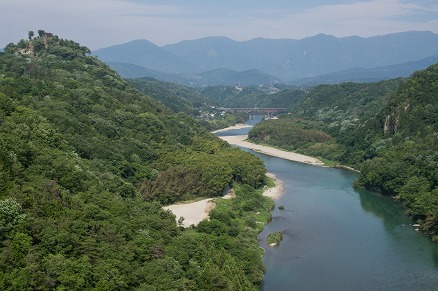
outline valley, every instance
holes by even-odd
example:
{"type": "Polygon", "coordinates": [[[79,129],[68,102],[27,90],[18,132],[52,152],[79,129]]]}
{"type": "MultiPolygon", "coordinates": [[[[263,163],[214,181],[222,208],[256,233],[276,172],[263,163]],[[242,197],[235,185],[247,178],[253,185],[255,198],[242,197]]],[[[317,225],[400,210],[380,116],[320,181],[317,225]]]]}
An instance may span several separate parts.
{"type": "Polygon", "coordinates": [[[159,47],[147,41],[136,41],[93,52],[76,42],[40,30],[15,43],[8,44],[0,54],[0,287],[5,290],[69,289],[120,290],[277,290],[293,285],[297,289],[371,288],[377,282],[386,288],[432,290],[437,283],[436,260],[438,233],[438,104],[438,67],[436,58],[438,35],[428,32],[408,32],[368,38],[338,38],[322,34],[300,40],[256,39],[238,42],[227,38],[213,37],[159,47]],[[225,112],[225,108],[282,108],[282,113],[274,119],[255,117],[255,112],[225,112]],[[188,201],[197,201],[197,220],[166,210],[188,201]],[[281,232],[284,239],[277,249],[264,248],[268,232],[281,232]],[[267,171],[277,176],[281,195],[264,195],[266,189],[275,186],[267,171]],[[330,74],[353,75],[351,69],[362,66],[354,82],[330,74]],[[314,166],[348,166],[359,172],[314,166]],[[412,38],[424,44],[423,49],[412,50],[412,38]],[[365,276],[361,270],[368,266],[381,266],[365,276]],[[234,199],[220,199],[231,188],[234,199]],[[394,44],[402,46],[397,54],[391,54],[394,44]],[[339,53],[330,57],[325,46],[339,53]],[[388,70],[395,72],[379,78],[379,74],[388,70]],[[320,281],[309,280],[315,273],[320,281]],[[367,73],[380,80],[369,79],[367,73]]]}

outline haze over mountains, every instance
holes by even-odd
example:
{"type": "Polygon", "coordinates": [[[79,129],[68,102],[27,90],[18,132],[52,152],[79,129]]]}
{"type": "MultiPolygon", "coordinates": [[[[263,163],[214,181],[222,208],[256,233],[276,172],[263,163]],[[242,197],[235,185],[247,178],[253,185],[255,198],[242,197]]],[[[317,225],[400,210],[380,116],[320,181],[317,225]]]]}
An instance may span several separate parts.
{"type": "MultiPolygon", "coordinates": [[[[342,38],[321,34],[299,40],[289,39],[268,39],[258,38],[246,41],[237,41],[224,37],[210,37],[194,40],[189,40],[160,47],[146,40],[138,40],[97,50],[92,53],[110,65],[126,78],[141,77],[153,77],[161,80],[181,83],[186,85],[199,86],[225,84],[236,84],[240,81],[245,85],[264,84],[276,82],[291,83],[301,83],[308,78],[345,71],[336,77],[329,77],[336,82],[349,81],[353,74],[356,81],[373,81],[404,76],[435,63],[438,52],[438,33],[410,31],[366,38],[355,36],[342,38]],[[389,70],[394,73],[382,73],[389,70]]],[[[308,82],[315,82],[314,78],[308,82]]]]}
{"type": "Polygon", "coordinates": [[[438,62],[438,54],[430,57],[416,61],[415,61],[392,65],[373,68],[367,68],[357,67],[342,71],[324,74],[319,76],[302,78],[302,79],[293,80],[292,83],[296,85],[313,84],[333,84],[347,81],[358,82],[374,82],[402,77],[408,77],[414,72],[428,67],[429,66],[438,62]]]}

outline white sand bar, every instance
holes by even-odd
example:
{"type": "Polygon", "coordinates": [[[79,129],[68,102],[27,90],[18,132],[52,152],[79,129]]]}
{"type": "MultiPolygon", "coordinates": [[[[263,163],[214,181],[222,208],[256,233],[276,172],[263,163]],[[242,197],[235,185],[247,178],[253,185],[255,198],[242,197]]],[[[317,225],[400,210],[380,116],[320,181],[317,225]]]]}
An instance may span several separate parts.
{"type": "Polygon", "coordinates": [[[215,205],[212,198],[206,199],[190,203],[180,204],[176,204],[164,207],[165,210],[169,210],[176,216],[176,220],[180,219],[180,217],[184,217],[183,226],[188,227],[192,225],[196,225],[204,219],[208,218],[208,214],[210,210],[214,208],[215,205]]]}
{"type": "MultiPolygon", "coordinates": [[[[208,214],[215,206],[214,198],[208,198],[196,202],[176,204],[164,207],[163,209],[171,211],[176,217],[177,222],[181,217],[185,217],[182,226],[185,227],[189,227],[192,225],[197,225],[201,220],[209,218],[208,214]]],[[[262,194],[273,199],[278,199],[284,192],[284,183],[276,178],[273,174],[267,172],[267,175],[275,180],[276,186],[271,188],[266,188],[262,194]]],[[[221,198],[223,199],[231,199],[235,197],[234,191],[232,188],[229,193],[221,198]]]]}
{"type": "MultiPolygon", "coordinates": [[[[177,222],[182,217],[184,217],[182,227],[189,227],[192,225],[196,225],[204,219],[208,219],[208,215],[211,209],[215,207],[214,199],[210,198],[189,203],[181,203],[163,207],[166,210],[170,210],[176,217],[177,222]]],[[[281,150],[266,146],[254,144],[246,141],[248,135],[242,135],[238,136],[220,136],[220,138],[231,144],[247,148],[268,155],[293,161],[311,164],[320,166],[324,164],[319,160],[315,158],[291,152],[281,150]]],[[[269,173],[267,175],[275,180],[276,186],[272,188],[266,188],[263,194],[273,199],[278,199],[284,192],[284,183],[273,175],[269,173]]],[[[244,125],[236,125],[236,126],[217,131],[216,132],[243,128],[252,126],[244,125]]],[[[232,192],[228,195],[226,195],[222,198],[229,199],[233,197],[232,192]]]]}
{"type": "Polygon", "coordinates": [[[233,145],[244,147],[255,151],[264,154],[288,160],[320,166],[324,164],[319,160],[315,158],[307,156],[292,152],[282,150],[274,148],[267,146],[255,144],[247,141],[246,140],[248,136],[246,135],[241,135],[237,136],[218,136],[222,139],[233,145]]]}
{"type": "Polygon", "coordinates": [[[237,124],[234,126],[228,127],[226,128],[213,131],[210,133],[215,133],[227,131],[232,130],[240,129],[245,128],[250,128],[254,126],[252,125],[241,124],[237,124]]]}
{"type": "Polygon", "coordinates": [[[284,182],[278,179],[275,175],[271,173],[268,173],[265,175],[273,179],[275,183],[275,186],[270,188],[266,188],[263,193],[263,195],[275,200],[279,198],[284,192],[284,182]]]}

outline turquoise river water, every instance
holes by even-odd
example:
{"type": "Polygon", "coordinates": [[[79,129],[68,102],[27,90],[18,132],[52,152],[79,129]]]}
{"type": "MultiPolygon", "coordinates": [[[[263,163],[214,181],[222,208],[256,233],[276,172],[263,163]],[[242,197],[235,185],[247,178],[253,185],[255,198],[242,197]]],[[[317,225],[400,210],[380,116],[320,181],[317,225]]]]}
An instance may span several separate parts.
{"type": "MultiPolygon", "coordinates": [[[[352,183],[357,177],[356,173],[339,169],[319,167],[284,160],[268,156],[244,149],[255,154],[263,160],[268,171],[274,174],[285,183],[285,193],[276,202],[276,208],[272,211],[273,219],[259,235],[260,246],[265,249],[264,262],[266,270],[263,290],[438,290],[438,246],[411,225],[411,221],[396,202],[391,199],[372,192],[352,189],[352,183]],[[266,245],[267,234],[280,230],[283,234],[283,240],[279,247],[270,247],[266,245]],[[278,205],[283,205],[285,209],[279,210],[278,205]]],[[[248,129],[231,131],[217,135],[247,134],[248,129]]]]}

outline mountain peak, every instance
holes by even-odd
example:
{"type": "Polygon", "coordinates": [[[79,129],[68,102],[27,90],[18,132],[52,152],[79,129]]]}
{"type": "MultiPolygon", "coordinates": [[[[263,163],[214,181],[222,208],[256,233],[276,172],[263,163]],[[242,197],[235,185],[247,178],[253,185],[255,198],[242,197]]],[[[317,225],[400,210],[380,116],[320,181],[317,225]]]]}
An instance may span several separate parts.
{"type": "Polygon", "coordinates": [[[112,46],[94,51],[93,55],[97,56],[102,60],[108,62],[129,63],[155,70],[172,73],[179,72],[193,72],[195,67],[195,66],[147,40],[143,39],[138,39],[122,44],[112,46]]]}
{"type": "Polygon", "coordinates": [[[125,43],[128,44],[133,44],[133,45],[135,44],[140,45],[138,44],[143,45],[149,45],[158,46],[156,45],[152,42],[146,39],[136,39],[138,40],[133,40],[129,42],[125,43]]]}
{"type": "Polygon", "coordinates": [[[96,50],[95,52],[103,51],[109,49],[127,47],[140,47],[138,46],[145,47],[159,47],[150,41],[145,39],[136,39],[138,40],[133,40],[125,43],[117,44],[107,47],[96,50]]]}
{"type": "Polygon", "coordinates": [[[430,32],[422,32],[411,31],[407,32],[367,38],[356,36],[338,38],[332,35],[322,33],[299,40],[287,39],[272,39],[258,38],[246,41],[236,41],[224,36],[213,36],[192,40],[188,40],[160,47],[152,46],[145,40],[139,40],[126,44],[118,59],[102,59],[111,61],[136,64],[158,71],[171,72],[185,72],[196,73],[205,72],[220,68],[225,68],[241,72],[250,69],[257,69],[261,72],[274,76],[285,81],[347,70],[355,67],[372,68],[398,64],[423,59],[437,54],[438,48],[438,35],[430,32]],[[166,66],[160,67],[160,62],[165,62],[166,66]],[[141,47],[134,50],[131,45],[141,47]],[[184,62],[189,69],[183,67],[184,62]]]}

